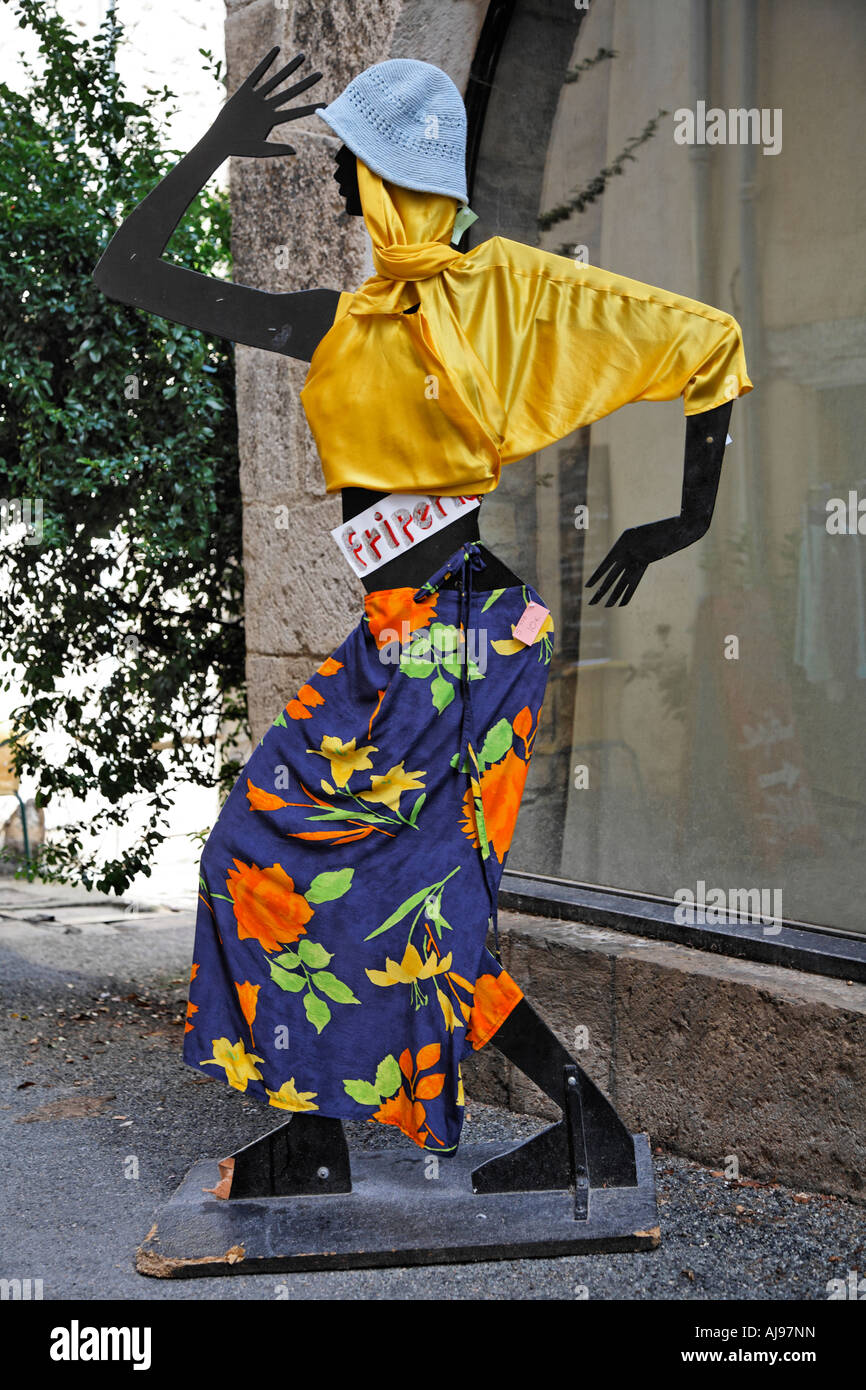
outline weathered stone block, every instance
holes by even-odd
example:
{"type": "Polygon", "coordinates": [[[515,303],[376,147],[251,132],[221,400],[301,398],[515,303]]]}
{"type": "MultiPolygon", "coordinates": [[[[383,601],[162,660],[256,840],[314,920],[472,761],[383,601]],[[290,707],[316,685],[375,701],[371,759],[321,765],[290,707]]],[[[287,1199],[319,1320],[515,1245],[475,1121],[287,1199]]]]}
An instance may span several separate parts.
{"type": "MultiPolygon", "coordinates": [[[[565,1046],[607,1094],[630,1129],[649,1131],[655,1144],[721,1168],[735,1154],[742,1175],[863,1199],[866,1158],[866,986],[711,954],[611,931],[503,911],[500,926],[507,968],[565,1046]],[[574,1028],[582,1023],[589,1028],[590,1047],[584,1053],[574,1048],[574,1028]]],[[[505,1082],[511,1107],[557,1118],[548,1101],[510,1066],[505,1069],[505,1082]]],[[[484,1101],[501,1095],[501,1066],[476,1070],[472,1093],[484,1101]]]]}
{"type": "Polygon", "coordinates": [[[246,580],[245,602],[248,653],[284,656],[310,653],[315,664],[342,642],[357,623],[363,610],[363,590],[348,569],[328,531],[340,521],[339,504],[331,498],[305,505],[288,493],[284,499],[244,508],[244,557],[246,580]]]}

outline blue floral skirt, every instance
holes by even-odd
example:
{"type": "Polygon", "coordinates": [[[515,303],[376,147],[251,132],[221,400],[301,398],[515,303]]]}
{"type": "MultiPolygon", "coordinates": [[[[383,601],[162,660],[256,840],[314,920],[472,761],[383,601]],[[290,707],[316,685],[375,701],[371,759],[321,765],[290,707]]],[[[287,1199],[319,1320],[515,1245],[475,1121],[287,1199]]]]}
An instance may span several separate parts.
{"type": "Polygon", "coordinates": [[[483,551],[472,542],[462,547],[420,589],[392,588],[369,593],[358,625],[284,707],[247,762],[204,846],[184,1050],[184,1062],[279,1110],[393,1124],[424,1150],[456,1151],[465,1111],[460,1059],[485,1045],[524,996],[485,945],[491,925],[496,936],[496,898],[536,737],[552,651],[552,625],[549,616],[530,644],[512,635],[529,602],[543,602],[528,584],[485,590],[483,551]]]}

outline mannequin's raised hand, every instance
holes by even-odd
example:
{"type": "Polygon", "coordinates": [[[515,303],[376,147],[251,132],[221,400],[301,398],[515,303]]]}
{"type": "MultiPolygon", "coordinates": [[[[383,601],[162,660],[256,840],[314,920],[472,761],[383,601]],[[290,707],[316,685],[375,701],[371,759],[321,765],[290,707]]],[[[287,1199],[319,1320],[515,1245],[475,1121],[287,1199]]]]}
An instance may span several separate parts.
{"type": "Polygon", "coordinates": [[[293,85],[280,91],[274,90],[298,68],[306,56],[300,52],[287,64],[265,80],[265,75],[279,52],[279,47],[274,47],[261,61],[223,106],[212,127],[212,132],[219,139],[228,156],[265,157],[295,153],[293,146],[268,140],[267,136],[274,127],[314,113],[322,102],[296,107],[286,105],[321,79],[323,73],[313,72],[293,85]]]}

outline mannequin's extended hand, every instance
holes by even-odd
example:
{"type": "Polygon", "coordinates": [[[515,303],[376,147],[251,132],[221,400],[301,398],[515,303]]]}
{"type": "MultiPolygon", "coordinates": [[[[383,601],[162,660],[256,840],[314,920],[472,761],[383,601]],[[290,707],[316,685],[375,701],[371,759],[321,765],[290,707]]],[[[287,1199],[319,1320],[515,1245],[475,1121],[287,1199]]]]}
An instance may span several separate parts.
{"type": "Polygon", "coordinates": [[[587,587],[594,585],[605,576],[604,581],[590,600],[589,604],[598,604],[609,593],[606,606],[625,605],[629,602],[649,564],[672,554],[699,539],[704,530],[698,525],[689,524],[677,516],[625,530],[587,581],[587,587]]]}
{"type": "Polygon", "coordinates": [[[271,92],[298,68],[306,56],[299,52],[292,60],[264,82],[257,86],[279,52],[279,47],[274,47],[256,67],[223,106],[212,127],[212,132],[220,141],[227,155],[261,157],[296,153],[291,145],[268,141],[267,136],[275,126],[312,114],[323,102],[289,109],[286,105],[321,79],[322,73],[314,72],[290,87],[271,96],[271,92]]]}
{"type": "Polygon", "coordinates": [[[713,516],[733,402],[728,401],[687,418],[681,510],[679,515],[625,530],[587,581],[587,587],[605,580],[589,602],[596,605],[608,594],[606,606],[625,605],[629,602],[649,564],[673,554],[697,541],[707,532],[713,516]]]}

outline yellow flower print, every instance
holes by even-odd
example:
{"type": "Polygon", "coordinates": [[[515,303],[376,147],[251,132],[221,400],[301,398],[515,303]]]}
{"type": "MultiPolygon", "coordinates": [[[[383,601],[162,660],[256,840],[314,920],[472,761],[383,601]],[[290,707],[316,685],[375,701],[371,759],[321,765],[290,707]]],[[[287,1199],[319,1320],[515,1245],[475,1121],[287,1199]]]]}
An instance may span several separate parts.
{"type": "Polygon", "coordinates": [[[314,1092],[300,1092],[296,1089],[294,1076],[288,1081],[284,1082],[279,1091],[273,1091],[266,1087],[267,1093],[270,1098],[269,1103],[273,1107],[293,1112],[318,1110],[318,1106],[312,1103],[312,1098],[318,1093],[314,1092]]]}
{"type": "Polygon", "coordinates": [[[436,985],[436,992],[438,1001],[442,1011],[445,1024],[449,1032],[453,1032],[455,1027],[462,1029],[463,1025],[457,1017],[450,1000],[446,994],[436,985]]]}
{"type": "Polygon", "coordinates": [[[402,793],[411,790],[423,790],[423,781],[415,780],[426,776],[426,770],[405,771],[402,761],[382,776],[372,775],[371,780],[371,789],[367,791],[359,791],[358,794],[364,801],[381,803],[393,810],[399,810],[399,800],[402,793]]]}
{"type": "Polygon", "coordinates": [[[344,745],[338,736],[324,736],[322,740],[320,750],[308,749],[310,753],[328,758],[331,764],[331,775],[338,787],[344,788],[355,771],[372,767],[372,763],[367,755],[378,750],[375,746],[369,745],[356,748],[356,738],[352,739],[344,745]]]}
{"type": "Polygon", "coordinates": [[[450,952],[439,960],[432,954],[424,962],[415,947],[410,943],[406,948],[401,964],[387,958],[385,972],[367,969],[365,970],[372,983],[383,987],[395,984],[412,984],[415,980],[430,978],[436,975],[445,973],[451,968],[452,956],[450,952]]]}
{"type": "MultiPolygon", "coordinates": [[[[527,643],[513,637],[509,639],[492,640],[491,645],[498,654],[503,655],[513,654],[526,650],[527,646],[533,646],[540,642],[544,637],[553,632],[553,624],[552,615],[548,613],[531,643],[527,643]]],[[[510,624],[513,632],[515,624],[510,624]]]]}
{"type": "Polygon", "coordinates": [[[214,1065],[223,1067],[226,1072],[226,1079],[231,1087],[242,1092],[246,1091],[248,1081],[252,1079],[262,1079],[262,1075],[254,1064],[265,1060],[252,1053],[246,1054],[243,1042],[239,1041],[233,1045],[227,1037],[212,1040],[214,1054],[212,1058],[201,1062],[200,1065],[214,1065]]]}

